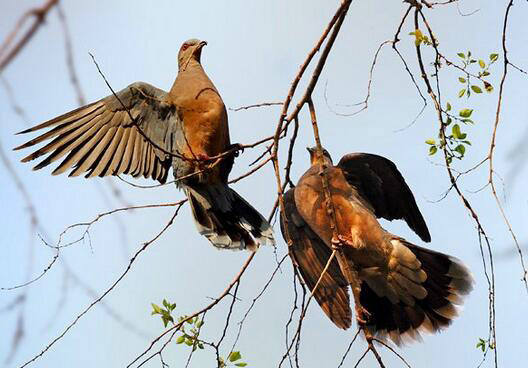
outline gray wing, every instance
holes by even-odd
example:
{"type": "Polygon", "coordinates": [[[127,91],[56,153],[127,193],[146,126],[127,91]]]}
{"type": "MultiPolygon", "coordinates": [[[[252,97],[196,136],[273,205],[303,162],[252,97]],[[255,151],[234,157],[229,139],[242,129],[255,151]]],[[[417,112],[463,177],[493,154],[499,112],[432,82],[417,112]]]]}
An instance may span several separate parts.
{"type": "Polygon", "coordinates": [[[17,150],[33,146],[48,140],[52,141],[21,160],[27,162],[47,154],[47,157],[34,167],[34,171],[40,169],[66,156],[53,172],[54,176],[74,167],[68,176],[76,176],[86,172],[86,177],[129,174],[135,177],[150,177],[163,183],[166,179],[173,158],[162,150],[177,153],[176,136],[182,126],[174,105],[166,103],[167,93],[146,83],[137,82],[116,93],[119,99],[112,95],[21,132],[17,134],[22,134],[48,128],[47,132],[14,149],[17,150]],[[123,106],[129,108],[130,116],[123,106]],[[131,114],[136,123],[130,119],[131,114]]]}
{"type": "MultiPolygon", "coordinates": [[[[289,243],[285,233],[286,227],[291,240],[289,247],[289,254],[294,265],[299,271],[308,288],[312,291],[316,284],[332,253],[331,249],[310,229],[297,210],[294,197],[294,189],[290,189],[284,196],[286,221],[281,216],[281,230],[284,240],[289,243]]],[[[335,259],[334,259],[327,270],[314,294],[315,298],[327,316],[340,328],[347,329],[351,324],[351,314],[348,285],[335,259]]]]}
{"type": "Polygon", "coordinates": [[[404,219],[412,230],[419,235],[421,239],[428,242],[432,239],[424,219],[418,208],[414,197],[403,177],[393,162],[383,157],[377,155],[364,153],[354,153],[345,155],[340,161],[337,166],[343,170],[345,177],[350,184],[356,188],[361,196],[370,203],[375,212],[375,215],[389,220],[398,219],[404,219]]]}

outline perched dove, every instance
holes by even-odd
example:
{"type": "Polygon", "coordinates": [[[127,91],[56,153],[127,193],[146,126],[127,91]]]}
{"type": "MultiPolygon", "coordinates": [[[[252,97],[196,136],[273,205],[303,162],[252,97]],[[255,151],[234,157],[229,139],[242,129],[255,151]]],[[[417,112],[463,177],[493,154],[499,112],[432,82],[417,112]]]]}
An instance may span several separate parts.
{"type": "MultiPolygon", "coordinates": [[[[369,332],[382,338],[388,336],[398,345],[404,340],[419,340],[421,331],[435,332],[448,326],[457,313],[455,304],[461,304],[461,296],[468,294],[472,287],[472,279],[468,270],[460,261],[450,256],[417,246],[384,230],[376,219],[382,217],[389,220],[402,219],[426,242],[430,242],[430,234],[412,193],[395,165],[389,160],[377,155],[358,153],[345,155],[337,166],[333,166],[330,155],[324,149],[322,158],[318,158],[315,148],[310,148],[311,167],[300,179],[297,186],[289,190],[284,196],[286,218],[282,218],[281,229],[285,240],[291,239],[289,251],[291,258],[308,287],[313,290],[332,253],[332,249],[342,247],[346,265],[358,282],[359,290],[352,288],[356,302],[356,318],[369,332]],[[334,237],[324,195],[320,172],[323,162],[334,209],[338,238],[334,237]]],[[[334,258],[313,295],[325,313],[339,328],[348,329],[351,325],[351,311],[348,291],[349,283],[339,259],[334,258]]]]}
{"type": "Polygon", "coordinates": [[[237,145],[230,145],[227,112],[221,97],[200,63],[201,51],[206,42],[194,39],[183,42],[178,55],[178,75],[169,93],[142,82],[137,82],[112,95],[19,133],[27,133],[47,128],[45,133],[16,148],[22,149],[53,139],[48,144],[21,160],[25,162],[47,155],[34,169],[40,169],[66,156],[54,171],[54,175],[60,174],[73,167],[69,175],[74,176],[87,172],[86,177],[129,174],[135,177],[143,176],[164,183],[171,166],[179,187],[183,188],[188,198],[199,233],[207,237],[217,248],[240,249],[254,249],[261,244],[274,242],[271,226],[254,208],[226,184],[234,161],[234,151],[214,159],[237,145]]]}

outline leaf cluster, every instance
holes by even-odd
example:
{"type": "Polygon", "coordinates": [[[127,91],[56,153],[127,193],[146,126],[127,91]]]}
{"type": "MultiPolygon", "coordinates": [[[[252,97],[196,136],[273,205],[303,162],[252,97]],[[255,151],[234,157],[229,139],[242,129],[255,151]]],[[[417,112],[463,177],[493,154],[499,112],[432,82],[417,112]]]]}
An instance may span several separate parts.
{"type": "MultiPolygon", "coordinates": [[[[161,306],[151,302],[152,310],[151,315],[159,315],[163,323],[165,328],[171,323],[175,326],[180,325],[176,330],[182,333],[176,338],[175,343],[179,345],[184,344],[192,348],[193,353],[198,349],[203,350],[206,344],[218,350],[218,346],[200,339],[199,337],[202,326],[206,323],[198,316],[191,318],[187,315],[183,315],[177,318],[177,322],[176,323],[172,313],[176,308],[176,303],[171,303],[164,299],[161,306]]],[[[242,358],[240,351],[232,351],[226,359],[218,356],[218,363],[220,368],[232,366],[239,367],[246,367],[248,364],[239,360],[242,358]]]]}
{"type": "MultiPolygon", "coordinates": [[[[463,159],[466,153],[468,147],[472,145],[468,137],[468,133],[463,131],[462,127],[476,124],[472,118],[474,109],[468,107],[464,107],[458,110],[458,113],[454,113],[452,104],[448,101],[446,105],[442,110],[442,126],[438,135],[438,140],[434,139],[428,139],[424,142],[429,146],[429,155],[434,155],[440,150],[445,150],[449,165],[454,159],[463,159]]],[[[499,55],[495,53],[489,54],[489,60],[487,63],[482,59],[473,58],[470,50],[466,53],[460,52],[456,54],[461,60],[463,66],[457,67],[465,74],[458,77],[458,82],[464,84],[464,88],[459,91],[458,96],[459,99],[465,96],[468,100],[472,94],[482,94],[484,90],[489,93],[493,92],[493,87],[491,83],[483,78],[491,75],[490,68],[498,59],[499,55]],[[476,73],[471,71],[477,64],[479,69],[476,73]],[[482,82],[482,87],[477,84],[482,82]]]]}

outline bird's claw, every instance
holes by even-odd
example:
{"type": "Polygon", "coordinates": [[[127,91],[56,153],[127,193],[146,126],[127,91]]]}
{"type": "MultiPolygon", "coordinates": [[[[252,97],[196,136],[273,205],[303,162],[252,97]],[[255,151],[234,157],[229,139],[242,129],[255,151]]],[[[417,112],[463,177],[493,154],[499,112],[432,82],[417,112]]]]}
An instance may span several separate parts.
{"type": "Polygon", "coordinates": [[[333,247],[333,248],[338,249],[344,245],[350,245],[350,243],[346,237],[340,234],[339,234],[332,236],[331,243],[333,247]]]}
{"type": "Polygon", "coordinates": [[[230,149],[234,149],[234,157],[239,157],[237,156],[241,155],[239,154],[244,152],[244,148],[242,144],[238,143],[236,143],[231,145],[230,149]]]}
{"type": "Polygon", "coordinates": [[[362,326],[366,325],[368,320],[369,320],[371,315],[364,307],[356,305],[355,307],[356,315],[356,319],[359,325],[362,326]]]}
{"type": "Polygon", "coordinates": [[[200,153],[196,155],[196,159],[200,161],[207,161],[211,160],[210,156],[204,153],[200,153]]]}

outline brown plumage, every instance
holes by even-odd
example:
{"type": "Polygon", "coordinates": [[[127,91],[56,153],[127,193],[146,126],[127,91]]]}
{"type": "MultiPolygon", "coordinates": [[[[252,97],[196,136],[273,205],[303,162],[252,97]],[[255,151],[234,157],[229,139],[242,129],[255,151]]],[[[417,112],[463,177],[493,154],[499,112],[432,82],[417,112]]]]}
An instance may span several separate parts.
{"type": "Polygon", "coordinates": [[[312,166],[301,178],[296,186],[285,194],[286,217],[281,220],[282,235],[287,241],[286,230],[291,239],[290,256],[310,290],[314,287],[331,255],[333,246],[338,243],[343,247],[343,254],[352,272],[343,270],[341,265],[334,259],[314,294],[316,299],[327,316],[339,327],[345,329],[351,326],[351,312],[348,293],[350,274],[355,275],[359,289],[356,296],[360,306],[356,305],[356,311],[361,310],[364,315],[355,317],[372,333],[382,338],[388,336],[398,345],[404,340],[419,339],[422,331],[435,332],[448,326],[456,315],[456,304],[461,304],[461,297],[471,291],[472,281],[468,270],[455,258],[414,245],[384,230],[375,217],[390,219],[404,219],[425,242],[430,240],[428,229],[409,188],[394,164],[385,158],[375,155],[359,153],[344,156],[337,166],[333,166],[330,156],[325,150],[322,158],[318,158],[314,149],[310,149],[312,166]],[[328,180],[331,199],[335,212],[338,240],[334,236],[324,194],[320,172],[323,164],[327,167],[324,172],[328,180]]]}
{"type": "Polygon", "coordinates": [[[234,249],[255,248],[262,244],[274,242],[270,225],[256,210],[226,184],[234,161],[234,153],[215,160],[210,159],[231,149],[227,113],[221,97],[201,65],[201,51],[206,42],[191,38],[181,46],[178,56],[178,75],[169,93],[142,82],[137,82],[112,95],[21,132],[26,133],[47,129],[45,133],[16,148],[22,149],[53,140],[21,160],[27,162],[43,156],[48,156],[33,168],[37,170],[61,159],[62,161],[53,172],[54,176],[71,169],[70,176],[77,176],[86,172],[86,177],[129,174],[135,177],[143,176],[164,183],[172,166],[175,178],[187,177],[177,182],[184,190],[188,198],[199,232],[207,237],[216,247],[234,249]]]}

